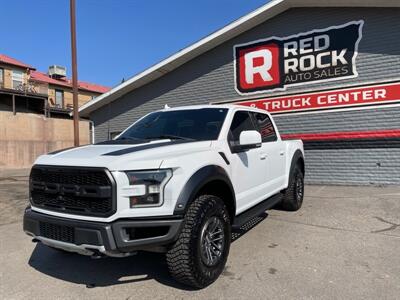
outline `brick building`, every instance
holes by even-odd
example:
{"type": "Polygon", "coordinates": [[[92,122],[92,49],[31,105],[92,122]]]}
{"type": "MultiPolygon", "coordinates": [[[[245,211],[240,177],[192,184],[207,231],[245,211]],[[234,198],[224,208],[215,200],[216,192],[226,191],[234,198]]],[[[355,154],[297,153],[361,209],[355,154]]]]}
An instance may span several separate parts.
{"type": "MultiPolygon", "coordinates": [[[[68,118],[73,107],[72,98],[72,81],[66,77],[66,72],[65,68],[57,66],[50,66],[48,74],[38,71],[32,66],[4,54],[0,54],[0,111],[27,112],[42,113],[48,116],[54,116],[68,118]]],[[[78,101],[80,106],[109,90],[109,88],[103,86],[82,81],[79,81],[79,90],[78,101]]]]}
{"type": "MultiPolygon", "coordinates": [[[[34,67],[6,55],[0,54],[0,169],[7,168],[18,168],[29,167],[39,155],[62,148],[72,147],[74,141],[73,130],[73,124],[70,113],[73,107],[71,82],[65,75],[65,67],[51,66],[47,74],[36,70],[34,67]]],[[[107,87],[80,81],[78,98],[80,106],[109,90],[107,87]]],[[[92,131],[88,120],[80,120],[80,144],[89,144],[92,140],[92,131]]]]}

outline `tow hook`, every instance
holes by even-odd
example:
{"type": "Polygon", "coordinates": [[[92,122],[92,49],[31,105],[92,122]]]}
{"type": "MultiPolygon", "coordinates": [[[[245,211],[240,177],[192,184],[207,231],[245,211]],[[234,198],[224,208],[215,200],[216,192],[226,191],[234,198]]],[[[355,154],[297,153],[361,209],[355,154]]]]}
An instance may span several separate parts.
{"type": "Polygon", "coordinates": [[[89,250],[94,252],[93,253],[90,257],[93,259],[100,259],[105,257],[105,255],[100,252],[101,251],[95,249],[91,249],[89,250]]]}

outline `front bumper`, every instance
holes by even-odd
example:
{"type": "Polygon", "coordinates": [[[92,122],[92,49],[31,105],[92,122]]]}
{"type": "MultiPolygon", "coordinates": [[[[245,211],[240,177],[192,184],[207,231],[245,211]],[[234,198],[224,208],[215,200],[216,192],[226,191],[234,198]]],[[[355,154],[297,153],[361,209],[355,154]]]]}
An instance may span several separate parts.
{"type": "Polygon", "coordinates": [[[126,256],[138,250],[151,250],[160,246],[165,246],[174,242],[179,234],[183,220],[175,218],[153,219],[122,219],[109,223],[93,222],[57,217],[36,212],[30,208],[26,208],[24,216],[23,229],[27,234],[32,236],[43,243],[49,246],[86,255],[91,255],[99,253],[110,256],[126,256]]]}

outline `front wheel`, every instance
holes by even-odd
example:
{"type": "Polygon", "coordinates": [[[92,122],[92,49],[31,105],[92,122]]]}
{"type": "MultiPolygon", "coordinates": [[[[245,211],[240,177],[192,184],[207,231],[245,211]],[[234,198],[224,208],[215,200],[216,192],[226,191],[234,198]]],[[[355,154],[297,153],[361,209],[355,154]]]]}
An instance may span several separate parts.
{"type": "Polygon", "coordinates": [[[167,262],[171,275],[178,281],[184,284],[197,288],[203,288],[214,282],[222,272],[225,266],[229,252],[231,239],[231,227],[228,212],[222,200],[216,196],[208,195],[202,195],[196,199],[190,206],[185,216],[183,228],[176,242],[167,253],[167,262]]]}

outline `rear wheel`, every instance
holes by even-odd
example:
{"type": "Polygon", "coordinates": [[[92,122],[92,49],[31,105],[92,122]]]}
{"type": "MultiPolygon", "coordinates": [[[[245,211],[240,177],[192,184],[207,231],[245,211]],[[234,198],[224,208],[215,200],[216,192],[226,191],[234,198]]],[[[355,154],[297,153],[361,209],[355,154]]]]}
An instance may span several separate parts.
{"type": "Polygon", "coordinates": [[[292,211],[296,211],[300,209],[302,205],[303,201],[304,193],[304,175],[299,165],[296,165],[293,171],[289,180],[289,184],[287,189],[283,193],[283,198],[280,207],[285,210],[292,211]]]}
{"type": "Polygon", "coordinates": [[[202,195],[195,200],[190,206],[185,216],[183,228],[176,242],[167,253],[167,262],[171,275],[178,281],[184,284],[197,288],[204,288],[216,280],[224,269],[229,252],[231,239],[231,227],[228,212],[222,200],[216,196],[208,195],[202,195]]]}

